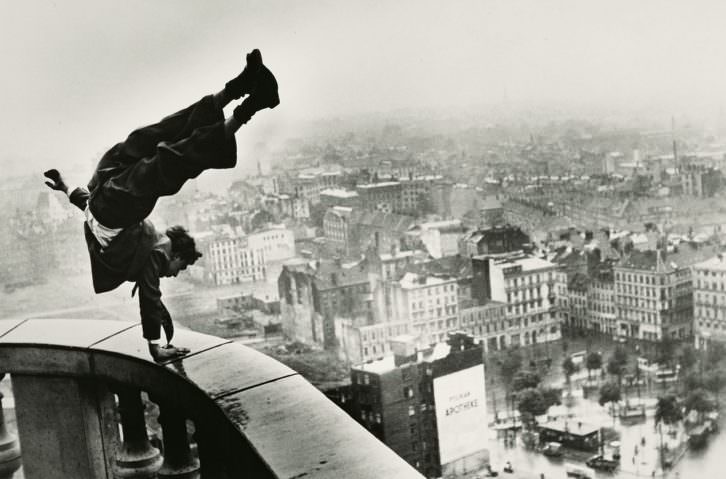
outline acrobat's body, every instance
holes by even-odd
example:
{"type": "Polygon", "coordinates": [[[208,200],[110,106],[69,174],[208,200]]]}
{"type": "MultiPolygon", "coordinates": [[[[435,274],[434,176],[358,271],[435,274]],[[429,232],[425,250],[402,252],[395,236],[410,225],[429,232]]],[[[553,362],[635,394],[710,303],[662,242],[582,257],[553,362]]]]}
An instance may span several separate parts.
{"type": "Polygon", "coordinates": [[[159,279],[164,276],[175,276],[200,257],[193,240],[182,226],[170,227],[165,234],[159,233],[147,218],[160,197],[176,194],[188,179],[195,178],[204,170],[230,168],[236,166],[236,145],[234,133],[259,110],[279,105],[276,79],[263,64],[259,51],[255,50],[247,56],[247,66],[240,75],[226,84],[224,89],[216,94],[206,96],[190,106],[163,119],[158,123],[135,130],[126,140],[115,145],[101,158],[87,188],[76,188],[70,192],[57,169],[45,171],[48,187],[67,193],[71,202],[85,213],[84,232],[90,255],[94,289],[97,294],[112,290],[126,281],[135,282],[138,289],[143,336],[148,340],[150,353],[157,360],[171,359],[189,351],[172,346],[173,322],[161,299],[159,279]],[[234,111],[233,116],[224,119],[223,107],[231,101],[249,95],[234,111]],[[164,346],[159,346],[162,326],[168,343],[164,346]]]}

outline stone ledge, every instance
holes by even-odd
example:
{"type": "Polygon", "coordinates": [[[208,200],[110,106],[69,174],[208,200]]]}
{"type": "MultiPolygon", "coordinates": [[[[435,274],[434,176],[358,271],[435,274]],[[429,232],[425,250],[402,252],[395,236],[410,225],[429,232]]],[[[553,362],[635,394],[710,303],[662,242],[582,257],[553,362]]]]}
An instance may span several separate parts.
{"type": "Polygon", "coordinates": [[[38,320],[0,320],[0,362],[5,372],[41,376],[76,376],[132,385],[180,406],[186,414],[218,438],[218,446],[233,470],[257,477],[385,478],[422,478],[420,474],[341,410],[294,371],[271,358],[250,348],[218,338],[181,329],[175,338],[193,351],[186,357],[160,365],[151,360],[138,324],[121,321],[67,320],[38,320]]]}

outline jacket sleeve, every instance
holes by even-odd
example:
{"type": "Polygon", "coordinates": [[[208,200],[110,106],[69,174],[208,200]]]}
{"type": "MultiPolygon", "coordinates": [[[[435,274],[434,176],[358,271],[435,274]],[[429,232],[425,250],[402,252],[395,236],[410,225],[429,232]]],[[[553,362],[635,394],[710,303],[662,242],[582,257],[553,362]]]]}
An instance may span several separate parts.
{"type": "Polygon", "coordinates": [[[152,251],[137,281],[139,296],[139,301],[141,320],[145,339],[160,339],[160,326],[171,322],[170,314],[161,300],[160,281],[161,272],[166,268],[166,258],[163,253],[156,251],[152,251]]]}
{"type": "Polygon", "coordinates": [[[90,195],[87,189],[82,187],[77,187],[68,195],[70,202],[77,207],[83,211],[85,211],[88,201],[90,195]]]}

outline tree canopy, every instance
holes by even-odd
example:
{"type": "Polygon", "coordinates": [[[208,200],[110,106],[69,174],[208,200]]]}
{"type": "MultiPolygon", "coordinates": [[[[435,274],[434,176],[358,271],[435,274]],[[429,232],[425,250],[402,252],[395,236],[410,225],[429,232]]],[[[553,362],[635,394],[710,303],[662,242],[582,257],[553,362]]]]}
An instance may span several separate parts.
{"type": "Polygon", "coordinates": [[[598,370],[602,368],[603,363],[601,354],[593,351],[587,355],[585,364],[588,371],[588,376],[590,375],[590,371],[594,370],[598,370]]]}
{"type": "Polygon", "coordinates": [[[659,397],[656,405],[655,418],[655,426],[661,423],[668,424],[674,424],[683,418],[683,414],[677,398],[673,395],[666,395],[668,396],[659,397]]]}
{"type": "Polygon", "coordinates": [[[615,383],[611,382],[607,382],[601,386],[600,391],[600,395],[598,401],[601,406],[603,406],[608,403],[613,403],[621,401],[621,390],[619,385],[615,383]]]}
{"type": "Polygon", "coordinates": [[[616,376],[620,379],[625,371],[628,360],[628,353],[622,346],[616,347],[608,361],[607,366],[607,370],[609,374],[616,376]]]}
{"type": "Polygon", "coordinates": [[[690,391],[683,402],[686,412],[695,411],[700,414],[712,410],[714,406],[713,403],[709,397],[708,392],[704,389],[701,388],[690,391]]]}
{"type": "Polygon", "coordinates": [[[532,417],[541,415],[546,413],[550,406],[541,390],[537,388],[525,388],[517,393],[517,408],[523,416],[528,415],[532,417]]]}
{"type": "Polygon", "coordinates": [[[685,371],[690,370],[697,362],[698,357],[695,348],[691,345],[685,345],[682,349],[678,358],[681,368],[685,371]]]}
{"type": "Polygon", "coordinates": [[[517,371],[512,380],[512,391],[519,391],[528,388],[535,388],[539,385],[541,381],[541,377],[536,372],[532,371],[517,371]]]}
{"type": "Polygon", "coordinates": [[[563,360],[562,367],[564,373],[566,377],[568,384],[570,380],[570,378],[574,373],[576,371],[576,367],[571,357],[568,356],[563,360]]]}
{"type": "Polygon", "coordinates": [[[706,366],[712,366],[719,365],[726,357],[726,345],[718,342],[711,342],[706,351],[706,366]]]}
{"type": "Polygon", "coordinates": [[[675,339],[668,335],[664,335],[661,340],[657,343],[656,352],[656,359],[657,363],[669,366],[671,366],[673,361],[678,344],[675,339]]]}
{"type": "Polygon", "coordinates": [[[522,367],[522,355],[518,349],[510,349],[505,352],[503,357],[499,359],[499,365],[503,380],[510,385],[515,375],[522,367]]]}
{"type": "Polygon", "coordinates": [[[718,395],[721,390],[726,386],[726,370],[722,367],[715,367],[710,369],[705,373],[703,382],[703,386],[709,391],[714,394],[718,395]]]}

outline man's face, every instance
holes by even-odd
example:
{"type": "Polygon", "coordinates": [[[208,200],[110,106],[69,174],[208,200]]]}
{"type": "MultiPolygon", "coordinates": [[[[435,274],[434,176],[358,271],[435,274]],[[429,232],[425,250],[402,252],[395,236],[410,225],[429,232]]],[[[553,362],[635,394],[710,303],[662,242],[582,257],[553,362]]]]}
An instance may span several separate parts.
{"type": "Polygon", "coordinates": [[[169,262],[167,273],[164,275],[167,277],[176,277],[180,271],[185,270],[188,265],[186,261],[182,259],[177,256],[173,256],[169,262]]]}

